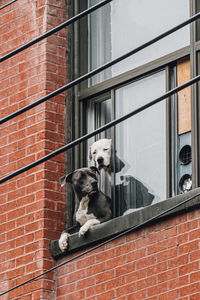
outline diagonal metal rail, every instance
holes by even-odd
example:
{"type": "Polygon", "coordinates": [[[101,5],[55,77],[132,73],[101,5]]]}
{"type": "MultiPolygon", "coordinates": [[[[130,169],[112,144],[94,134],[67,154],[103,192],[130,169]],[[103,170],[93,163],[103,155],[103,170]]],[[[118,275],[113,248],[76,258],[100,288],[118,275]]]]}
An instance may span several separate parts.
{"type": "Polygon", "coordinates": [[[18,0],[14,0],[10,2],[9,2],[6,4],[0,7],[0,11],[1,10],[7,7],[17,1],[18,0]]]}

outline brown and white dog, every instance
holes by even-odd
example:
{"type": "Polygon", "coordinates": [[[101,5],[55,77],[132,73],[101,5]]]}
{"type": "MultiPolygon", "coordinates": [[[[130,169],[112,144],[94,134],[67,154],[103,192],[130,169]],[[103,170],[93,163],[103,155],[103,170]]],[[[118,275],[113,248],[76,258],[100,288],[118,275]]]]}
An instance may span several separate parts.
{"type": "MultiPolygon", "coordinates": [[[[79,230],[79,237],[83,236],[92,226],[99,224],[108,220],[112,218],[112,203],[110,198],[100,191],[99,192],[96,174],[98,171],[96,167],[90,167],[88,168],[84,168],[78,169],[60,179],[61,186],[64,186],[66,182],[71,184],[75,194],[77,201],[78,205],[75,209],[75,217],[77,224],[76,229],[79,230]]],[[[68,243],[69,232],[65,231],[61,235],[58,242],[62,253],[67,249],[68,243]]]]}

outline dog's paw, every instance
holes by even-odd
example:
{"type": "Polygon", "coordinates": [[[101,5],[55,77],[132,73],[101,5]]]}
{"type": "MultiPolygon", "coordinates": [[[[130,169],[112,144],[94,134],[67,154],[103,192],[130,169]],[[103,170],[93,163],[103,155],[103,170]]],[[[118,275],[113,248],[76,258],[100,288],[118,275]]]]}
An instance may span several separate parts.
{"type": "Polygon", "coordinates": [[[100,224],[100,221],[97,219],[92,219],[90,220],[89,220],[80,228],[79,233],[79,237],[83,236],[89,229],[95,225],[100,224]]]}
{"type": "Polygon", "coordinates": [[[58,242],[59,246],[59,247],[63,253],[67,248],[68,244],[68,240],[69,234],[67,232],[63,232],[60,237],[58,242]]]}
{"type": "Polygon", "coordinates": [[[85,234],[88,230],[88,226],[83,225],[80,229],[79,232],[79,237],[81,237],[85,235],[85,234]]]}

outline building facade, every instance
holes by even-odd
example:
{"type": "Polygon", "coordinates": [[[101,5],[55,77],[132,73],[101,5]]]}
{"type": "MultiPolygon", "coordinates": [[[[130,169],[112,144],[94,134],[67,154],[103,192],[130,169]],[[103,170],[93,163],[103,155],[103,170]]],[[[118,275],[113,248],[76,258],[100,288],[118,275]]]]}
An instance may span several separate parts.
{"type": "MultiPolygon", "coordinates": [[[[199,75],[200,28],[198,20],[186,25],[140,51],[130,52],[188,19],[200,11],[200,0],[143,1],[113,0],[86,16],[0,63],[0,99],[1,119],[51,93],[77,78],[95,70],[111,61],[113,64],[69,89],[1,124],[0,143],[1,179],[44,157],[76,139],[94,131],[98,128],[133,111],[133,116],[93,136],[65,152],[56,155],[0,184],[0,291],[2,299],[125,299],[170,300],[174,299],[193,300],[200,298],[200,220],[199,107],[198,84],[194,84],[171,94],[151,106],[151,101],[155,100],[199,75]],[[79,238],[77,232],[70,237],[67,251],[62,253],[58,246],[58,239],[63,230],[74,226],[74,195],[69,184],[64,189],[60,185],[59,178],[77,168],[94,165],[87,160],[88,149],[93,142],[100,138],[112,139],[113,155],[112,159],[113,169],[110,182],[105,172],[99,176],[99,187],[113,199],[113,219],[90,229],[85,237],[79,238]],[[113,62],[121,56],[119,63],[113,62]]],[[[3,0],[0,9],[0,57],[4,56],[76,15],[100,2],[96,0],[36,0],[19,0],[10,2],[3,0]]]]}

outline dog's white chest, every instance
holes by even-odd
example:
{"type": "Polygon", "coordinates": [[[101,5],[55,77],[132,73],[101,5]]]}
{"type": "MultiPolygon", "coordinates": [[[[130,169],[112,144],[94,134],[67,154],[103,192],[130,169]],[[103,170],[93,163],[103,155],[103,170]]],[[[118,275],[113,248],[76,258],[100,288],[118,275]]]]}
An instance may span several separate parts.
{"type": "Polygon", "coordinates": [[[89,200],[90,200],[88,196],[87,196],[83,198],[82,197],[81,203],[80,201],[79,207],[76,213],[76,221],[78,221],[79,222],[81,226],[85,224],[88,220],[95,219],[97,218],[93,215],[95,214],[88,214],[88,208],[89,200]]]}

